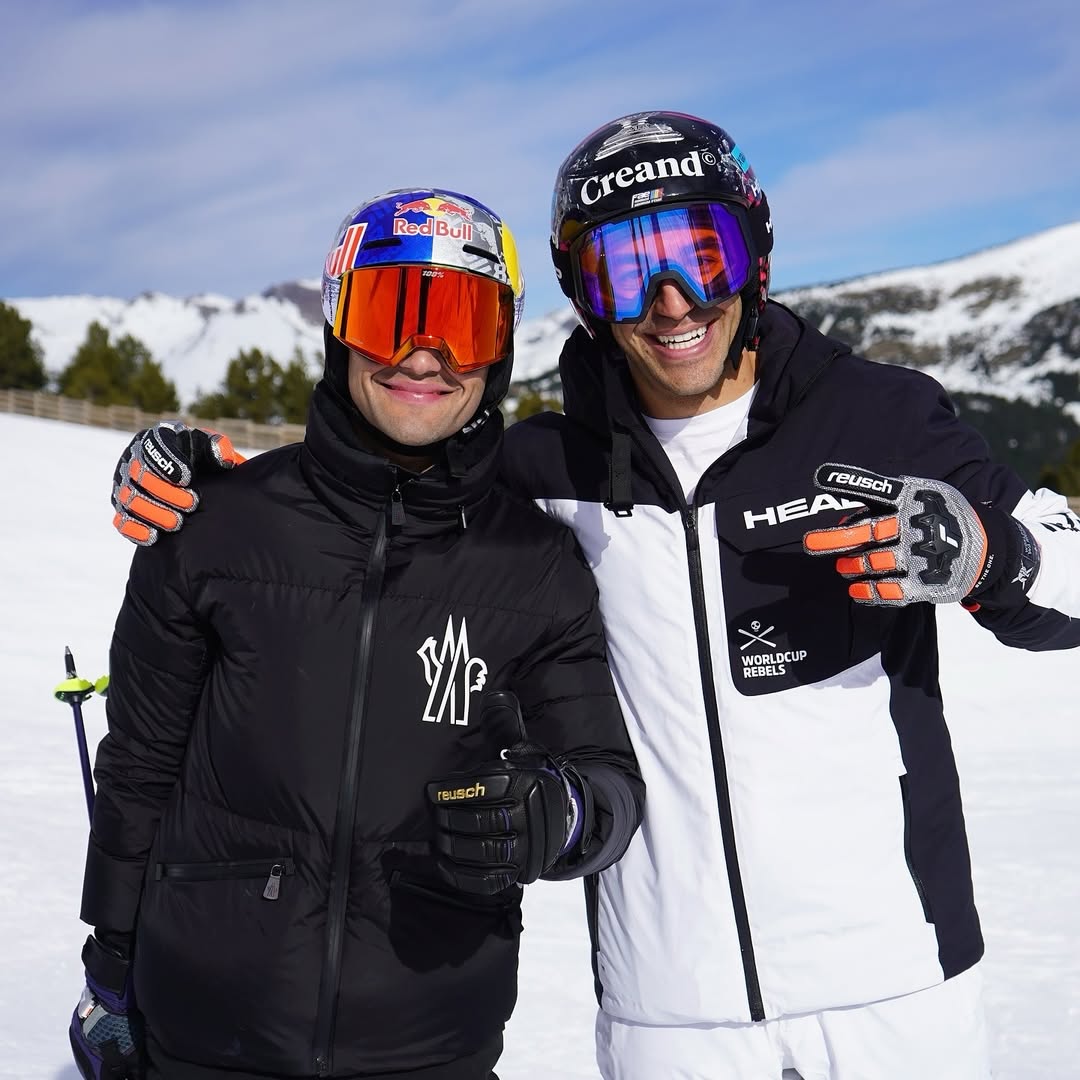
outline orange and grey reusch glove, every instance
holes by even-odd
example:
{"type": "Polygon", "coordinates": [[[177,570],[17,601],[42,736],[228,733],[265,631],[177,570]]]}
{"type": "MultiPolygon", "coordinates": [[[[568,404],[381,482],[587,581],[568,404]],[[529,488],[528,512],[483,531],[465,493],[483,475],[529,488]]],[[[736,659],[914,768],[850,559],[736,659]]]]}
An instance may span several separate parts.
{"type": "Polygon", "coordinates": [[[850,465],[827,463],[817,469],[813,482],[826,491],[880,506],[862,510],[835,527],[806,532],[803,543],[805,552],[816,555],[837,555],[836,571],[851,582],[848,594],[858,603],[883,606],[900,606],[920,602],[943,603],[960,602],[971,611],[983,605],[1000,608],[1022,605],[1040,567],[1040,548],[1029,530],[1009,513],[987,503],[972,505],[959,490],[942,481],[904,476],[888,477],[850,465]]]}
{"type": "Polygon", "coordinates": [[[233,447],[228,437],[220,433],[189,427],[177,421],[163,421],[136,434],[118,461],[113,480],[112,503],[116,513],[113,520],[114,527],[126,538],[141,546],[153,545],[161,531],[174,532],[181,528],[184,514],[197,509],[199,498],[191,486],[195,478],[216,470],[232,468],[246,460],[233,447]]]}

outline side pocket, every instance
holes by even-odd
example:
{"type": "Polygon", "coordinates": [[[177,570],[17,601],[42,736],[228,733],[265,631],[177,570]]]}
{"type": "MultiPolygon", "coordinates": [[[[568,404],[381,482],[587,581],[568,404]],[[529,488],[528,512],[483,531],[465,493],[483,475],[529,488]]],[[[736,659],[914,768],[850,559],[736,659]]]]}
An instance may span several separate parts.
{"type": "Polygon", "coordinates": [[[198,882],[228,880],[265,880],[261,895],[264,900],[273,901],[279,900],[283,877],[294,872],[293,862],[288,858],[190,863],[156,863],[154,870],[155,881],[198,882]]]}
{"type": "Polygon", "coordinates": [[[512,889],[512,898],[473,897],[456,891],[429,876],[393,870],[388,877],[390,900],[388,935],[394,952],[405,966],[417,972],[467,967],[482,982],[488,978],[501,985],[514,969],[519,936],[522,928],[520,902],[521,888],[512,889]]]}
{"type": "Polygon", "coordinates": [[[904,820],[904,850],[907,866],[921,904],[925,919],[929,923],[935,923],[923,883],[914,864],[911,845],[911,817],[910,800],[907,781],[907,774],[899,776],[899,780],[904,820]]]}
{"type": "Polygon", "coordinates": [[[477,914],[501,914],[518,907],[523,891],[520,886],[514,886],[493,897],[473,896],[454,889],[437,879],[416,876],[400,870],[392,870],[389,880],[390,888],[403,890],[447,906],[477,914]]]}

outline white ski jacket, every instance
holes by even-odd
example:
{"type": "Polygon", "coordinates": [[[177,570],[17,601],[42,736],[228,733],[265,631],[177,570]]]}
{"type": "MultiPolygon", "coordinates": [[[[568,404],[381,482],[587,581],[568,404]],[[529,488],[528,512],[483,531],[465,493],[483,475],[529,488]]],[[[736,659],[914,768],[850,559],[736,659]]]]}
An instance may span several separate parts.
{"type": "Polygon", "coordinates": [[[646,787],[645,821],[623,859],[590,882],[588,891],[598,995],[606,1012],[649,1025],[743,1022],[874,1001],[926,988],[970,967],[983,954],[959,789],[938,683],[935,614],[930,604],[888,609],[853,604],[830,559],[811,559],[800,547],[805,531],[834,524],[852,504],[814,488],[811,475],[822,462],[845,462],[884,474],[941,478],[973,501],[993,501],[1024,521],[1043,548],[1041,570],[1022,607],[974,615],[1006,644],[1034,650],[1080,645],[1080,522],[1060,495],[1030,491],[1014,472],[989,460],[985,441],[957,417],[941,386],[919,372],[865,361],[771,302],[764,317],[757,389],[744,438],[707,468],[688,507],[673,470],[636,408],[624,358],[577,330],[560,361],[567,415],[543,414],[512,427],[506,443],[509,480],[574,530],[598,582],[611,667],[646,787]]]}

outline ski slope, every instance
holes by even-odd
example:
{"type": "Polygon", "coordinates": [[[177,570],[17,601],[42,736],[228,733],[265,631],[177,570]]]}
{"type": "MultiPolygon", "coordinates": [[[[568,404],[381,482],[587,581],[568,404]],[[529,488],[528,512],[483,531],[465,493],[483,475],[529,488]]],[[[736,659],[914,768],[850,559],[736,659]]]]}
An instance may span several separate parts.
{"type": "MultiPolygon", "coordinates": [[[[63,646],[70,643],[82,675],[92,680],[105,671],[108,643],[133,550],[112,532],[108,493],[113,466],[128,437],[121,433],[0,414],[0,612],[0,683],[5,691],[0,728],[0,1078],[76,1080],[65,1029],[82,985],[79,952],[88,929],[77,920],[87,824],[70,708],[51,698],[51,690],[63,677],[63,646]]],[[[963,783],[979,905],[988,946],[985,969],[997,1080],[1055,1080],[1080,1076],[1080,718],[1076,704],[1080,653],[1027,654],[1005,649],[956,608],[941,611],[942,682],[963,783]]],[[[540,883],[527,889],[519,1000],[499,1069],[502,1080],[596,1077],[592,1054],[593,999],[583,900],[579,885],[540,883]]],[[[83,707],[92,749],[104,731],[104,702],[93,698],[83,707]]]]}

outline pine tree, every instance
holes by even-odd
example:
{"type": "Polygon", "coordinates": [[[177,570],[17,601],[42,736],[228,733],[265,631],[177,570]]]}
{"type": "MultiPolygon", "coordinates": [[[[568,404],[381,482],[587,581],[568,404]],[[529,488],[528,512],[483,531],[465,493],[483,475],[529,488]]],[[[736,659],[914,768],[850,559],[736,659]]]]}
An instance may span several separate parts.
{"type": "Polygon", "coordinates": [[[95,321],[88,328],[86,338],[58,379],[58,388],[61,395],[88,400],[100,405],[135,405],[148,411],[173,411],[179,408],[175,385],[166,378],[144,343],[130,335],[125,335],[114,342],[110,341],[108,329],[95,321]]]}
{"type": "Polygon", "coordinates": [[[88,328],[86,338],[76,351],[71,361],[60,374],[58,384],[59,393],[68,397],[89,400],[98,405],[130,404],[130,383],[135,371],[135,360],[130,350],[119,351],[109,340],[109,331],[98,322],[92,322],[88,328]]]}
{"type": "Polygon", "coordinates": [[[21,316],[15,308],[0,302],[0,388],[10,388],[34,391],[44,389],[48,379],[42,360],[41,348],[31,339],[32,324],[21,316]]]}
{"type": "Polygon", "coordinates": [[[148,356],[141,361],[131,382],[131,390],[133,402],[137,407],[148,412],[159,413],[178,412],[179,402],[175,385],[171,380],[167,380],[160,365],[148,356]]]}
{"type": "Polygon", "coordinates": [[[557,399],[545,396],[535,389],[527,388],[516,395],[514,408],[510,410],[507,419],[509,423],[513,423],[545,411],[562,412],[561,405],[557,399]]]}
{"type": "Polygon", "coordinates": [[[302,424],[306,422],[308,408],[314,385],[302,352],[299,348],[294,350],[293,358],[283,372],[280,384],[279,394],[282,417],[286,423],[302,424]]]}
{"type": "Polygon", "coordinates": [[[281,419],[280,389],[283,371],[280,365],[270,356],[255,348],[242,351],[229,363],[223,383],[218,391],[202,395],[192,404],[191,410],[194,415],[201,418],[229,417],[247,419],[261,424],[281,419]]]}
{"type": "Polygon", "coordinates": [[[1070,497],[1080,497],[1080,440],[1076,440],[1069,448],[1063,460],[1056,464],[1044,467],[1039,478],[1039,486],[1046,487],[1070,497]]]}

